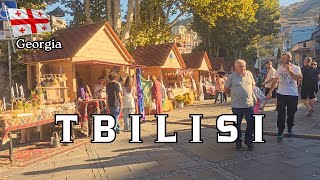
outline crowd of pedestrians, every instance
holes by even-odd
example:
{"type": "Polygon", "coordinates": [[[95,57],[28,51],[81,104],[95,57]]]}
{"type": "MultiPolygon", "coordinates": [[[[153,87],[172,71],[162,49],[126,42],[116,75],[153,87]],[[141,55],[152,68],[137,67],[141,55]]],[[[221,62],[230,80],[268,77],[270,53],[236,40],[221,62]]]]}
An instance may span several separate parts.
{"type": "MultiPolygon", "coordinates": [[[[224,93],[231,95],[231,105],[233,114],[238,114],[237,127],[239,133],[238,138],[236,141],[236,150],[243,150],[242,146],[241,131],[241,123],[244,116],[248,124],[247,125],[244,142],[248,147],[250,151],[254,149],[252,142],[254,126],[254,120],[253,118],[255,101],[260,101],[260,108],[264,107],[265,103],[272,98],[276,98],[276,111],[278,112],[277,119],[278,136],[277,137],[280,142],[283,138],[284,131],[287,124],[287,133],[289,137],[293,136],[293,131],[295,116],[298,107],[299,95],[307,109],[306,116],[310,117],[314,111],[314,106],[317,101],[316,94],[318,92],[320,84],[320,76],[316,61],[315,63],[310,57],[305,58],[303,67],[302,68],[292,63],[292,57],[291,53],[283,53],[281,57],[281,65],[275,70],[271,61],[266,63],[267,73],[263,81],[261,79],[261,85],[265,87],[265,93],[263,94],[257,86],[252,74],[250,71],[246,70],[246,62],[240,59],[235,61],[235,71],[231,74],[230,74],[225,82],[224,93]]],[[[218,96],[222,96],[220,92],[218,96]]]]}

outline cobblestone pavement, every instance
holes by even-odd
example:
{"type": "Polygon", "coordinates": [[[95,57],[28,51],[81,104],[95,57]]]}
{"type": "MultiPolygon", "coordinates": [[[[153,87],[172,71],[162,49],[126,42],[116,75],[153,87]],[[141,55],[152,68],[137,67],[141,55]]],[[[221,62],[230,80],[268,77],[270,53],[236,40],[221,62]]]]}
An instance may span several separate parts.
{"type": "MultiPolygon", "coordinates": [[[[214,126],[216,117],[221,114],[230,112],[229,104],[222,104],[212,105],[212,101],[207,101],[200,104],[176,110],[170,113],[167,122],[167,134],[172,136],[173,132],[178,132],[178,143],[154,143],[156,136],[156,122],[151,120],[154,116],[148,116],[149,121],[141,126],[142,130],[141,135],[143,144],[128,144],[131,134],[123,131],[112,144],[89,144],[74,150],[26,168],[0,168],[0,179],[94,179],[184,179],[217,179],[221,180],[236,179],[267,179],[294,179],[313,180],[320,179],[320,140],[300,138],[286,138],[281,142],[277,142],[275,136],[263,136],[267,143],[261,144],[255,144],[255,151],[248,151],[246,147],[244,152],[236,152],[232,143],[218,144],[216,140],[217,132],[214,126]],[[204,143],[194,144],[189,143],[191,136],[191,126],[189,113],[204,113],[202,136],[204,143]]],[[[319,115],[315,113],[313,117],[308,119],[298,113],[303,113],[303,109],[298,111],[296,122],[296,132],[304,132],[302,126],[307,123],[320,121],[314,117],[319,115]]],[[[274,130],[276,112],[266,112],[265,128],[274,130]]],[[[267,107],[267,111],[273,109],[273,107],[267,107]]]]}

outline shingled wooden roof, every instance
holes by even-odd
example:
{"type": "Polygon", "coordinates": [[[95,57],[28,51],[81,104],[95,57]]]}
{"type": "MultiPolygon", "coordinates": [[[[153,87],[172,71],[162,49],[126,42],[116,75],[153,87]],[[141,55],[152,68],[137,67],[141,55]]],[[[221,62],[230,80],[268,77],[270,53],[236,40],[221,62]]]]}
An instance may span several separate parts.
{"type": "Polygon", "coordinates": [[[186,68],[185,62],[184,61],[175,43],[169,43],[167,44],[150,45],[142,46],[138,46],[132,55],[138,65],[143,65],[148,67],[155,66],[162,66],[165,64],[168,57],[171,51],[173,51],[178,59],[179,63],[182,68],[186,68]]]}
{"type": "Polygon", "coordinates": [[[223,59],[225,58],[219,57],[214,59],[210,62],[212,62],[213,70],[215,71],[219,71],[221,68],[222,67],[225,72],[229,72],[233,70],[234,62],[235,61],[227,61],[223,59]]]}
{"type": "Polygon", "coordinates": [[[206,52],[202,51],[203,52],[197,52],[185,54],[182,54],[182,56],[186,64],[187,68],[196,68],[196,69],[200,68],[203,62],[204,59],[209,71],[213,69],[212,68],[210,61],[206,52]]]}
{"type": "MultiPolygon", "coordinates": [[[[123,56],[126,61],[133,64],[136,63],[132,57],[123,45],[111,27],[107,22],[98,22],[100,23],[95,23],[62,29],[55,32],[51,37],[58,41],[62,42],[63,49],[54,49],[49,52],[42,50],[38,50],[31,54],[27,54],[22,60],[22,63],[28,64],[29,63],[40,62],[44,62],[58,60],[66,60],[74,57],[93,37],[96,34],[100,31],[104,31],[108,36],[105,37],[109,38],[113,45],[117,48],[119,53],[123,56]]],[[[88,59],[89,61],[95,59],[88,59]]],[[[95,48],[94,46],[89,48],[95,48]]]]}

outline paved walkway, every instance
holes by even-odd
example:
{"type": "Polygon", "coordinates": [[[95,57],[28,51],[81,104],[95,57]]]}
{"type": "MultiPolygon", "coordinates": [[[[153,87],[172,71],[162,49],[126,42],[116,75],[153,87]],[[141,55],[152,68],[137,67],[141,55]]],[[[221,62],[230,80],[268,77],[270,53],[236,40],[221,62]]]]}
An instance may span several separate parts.
{"type": "MultiPolygon", "coordinates": [[[[181,123],[190,124],[191,122],[188,114],[203,114],[203,125],[215,126],[217,117],[222,114],[232,114],[230,103],[231,102],[219,104],[214,104],[212,100],[208,100],[194,105],[179,109],[175,109],[174,111],[168,113],[169,115],[169,119],[179,120],[174,123],[181,123]]],[[[295,125],[293,129],[297,137],[310,138],[320,139],[320,101],[315,106],[315,111],[311,117],[306,117],[307,110],[301,101],[298,106],[298,110],[295,115],[295,125]]],[[[273,110],[275,110],[275,100],[271,100],[266,106],[264,112],[265,116],[264,121],[264,133],[271,135],[275,135],[277,132],[277,116],[278,112],[273,110]]],[[[149,116],[149,119],[155,118],[149,116]]],[[[247,122],[243,121],[243,125],[247,122]]]]}
{"type": "MultiPolygon", "coordinates": [[[[224,180],[233,179],[259,179],[264,180],[275,179],[296,179],[313,180],[320,179],[320,140],[297,138],[286,138],[281,142],[277,142],[275,137],[271,136],[264,136],[266,143],[262,144],[255,144],[256,148],[253,152],[247,150],[240,152],[235,151],[233,143],[217,144],[216,139],[217,131],[212,125],[214,124],[217,116],[230,111],[228,104],[220,105],[212,105],[210,100],[197,105],[175,110],[169,114],[169,118],[167,122],[167,134],[170,135],[174,132],[178,132],[178,143],[156,144],[154,142],[156,135],[156,124],[153,120],[141,125],[142,131],[141,136],[143,140],[144,144],[128,144],[131,134],[122,132],[112,144],[89,144],[51,159],[41,162],[30,167],[22,168],[0,168],[0,179],[93,179],[181,179],[220,179],[224,180]],[[189,113],[201,113],[203,112],[204,116],[202,132],[202,138],[205,143],[197,144],[190,144],[189,140],[191,137],[189,113]]],[[[296,132],[305,132],[301,126],[311,121],[320,121],[314,118],[317,114],[312,118],[308,119],[298,115],[303,112],[299,109],[296,122],[296,132]]],[[[276,113],[271,111],[266,113],[265,127],[270,129],[274,126],[276,113]]],[[[148,116],[149,120],[153,116],[148,116]]],[[[275,108],[268,107],[270,110],[275,108]]]]}

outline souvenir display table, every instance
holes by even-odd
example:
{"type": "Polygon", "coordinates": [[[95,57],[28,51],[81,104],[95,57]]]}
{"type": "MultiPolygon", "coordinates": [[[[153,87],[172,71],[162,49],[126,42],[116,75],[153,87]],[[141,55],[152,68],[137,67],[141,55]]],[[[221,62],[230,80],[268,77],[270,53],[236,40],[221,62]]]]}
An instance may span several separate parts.
{"type": "Polygon", "coordinates": [[[13,157],[13,152],[12,141],[11,132],[17,130],[34,127],[46,124],[53,123],[54,123],[54,118],[55,114],[76,114],[77,110],[73,108],[67,108],[69,109],[58,107],[51,106],[47,107],[42,110],[35,110],[31,112],[26,112],[14,110],[15,111],[7,111],[0,114],[0,131],[2,134],[2,145],[6,144],[7,142],[11,143],[9,144],[10,158],[12,161],[13,157]]]}

